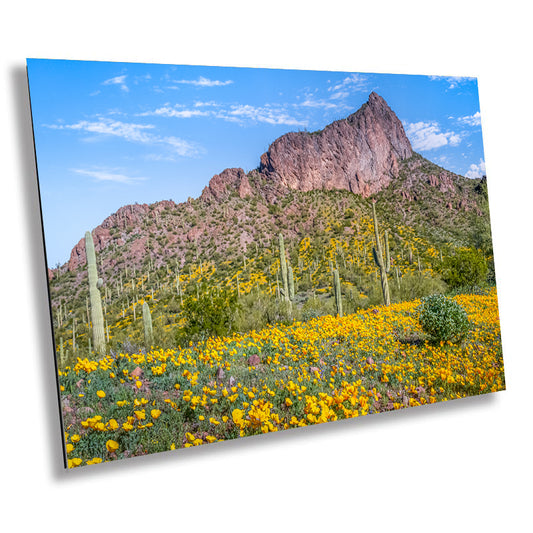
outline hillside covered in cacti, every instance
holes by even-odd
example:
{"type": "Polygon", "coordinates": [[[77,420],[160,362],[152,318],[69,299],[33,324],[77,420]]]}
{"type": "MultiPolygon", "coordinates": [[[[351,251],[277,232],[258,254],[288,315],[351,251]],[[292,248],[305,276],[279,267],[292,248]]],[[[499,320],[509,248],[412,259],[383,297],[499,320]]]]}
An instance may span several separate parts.
{"type": "Polygon", "coordinates": [[[70,361],[93,350],[100,354],[102,335],[108,349],[118,353],[126,347],[147,348],[144,331],[143,304],[149,305],[153,322],[153,341],[156,345],[173,346],[204,339],[212,333],[245,332],[279,322],[304,320],[325,314],[347,313],[378,304],[402,301],[449,289],[444,280],[446,259],[465,249],[477,250],[488,266],[485,281],[494,282],[488,207],[485,182],[454,176],[453,186],[462,194],[455,199],[432,183],[432,176],[446,172],[415,154],[401,164],[399,181],[368,198],[342,190],[289,191],[272,203],[264,198],[260,187],[243,199],[234,191],[221,201],[209,202],[201,198],[177,205],[167,201],[147,206],[125,206],[92,232],[96,252],[86,252],[86,237],[74,248],[70,262],[52,271],[50,283],[57,351],[70,361]],[[212,325],[187,326],[195,303],[216,316],[212,325]],[[92,315],[102,301],[102,329],[99,318],[92,315]]]}

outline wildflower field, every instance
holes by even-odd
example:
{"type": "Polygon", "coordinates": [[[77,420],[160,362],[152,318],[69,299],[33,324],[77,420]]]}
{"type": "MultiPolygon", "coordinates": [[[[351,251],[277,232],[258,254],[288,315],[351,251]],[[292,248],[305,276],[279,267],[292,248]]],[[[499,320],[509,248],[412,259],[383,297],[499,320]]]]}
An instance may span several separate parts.
{"type": "Polygon", "coordinates": [[[217,337],[180,349],[153,348],[146,353],[124,353],[92,360],[78,358],[76,364],[59,369],[59,378],[68,466],[73,467],[276,431],[455,399],[505,389],[496,291],[492,288],[486,295],[459,295],[454,298],[467,312],[471,330],[460,343],[430,343],[420,328],[417,315],[418,300],[377,307],[341,317],[329,315],[289,325],[275,325],[256,331],[224,337],[217,337]]]}

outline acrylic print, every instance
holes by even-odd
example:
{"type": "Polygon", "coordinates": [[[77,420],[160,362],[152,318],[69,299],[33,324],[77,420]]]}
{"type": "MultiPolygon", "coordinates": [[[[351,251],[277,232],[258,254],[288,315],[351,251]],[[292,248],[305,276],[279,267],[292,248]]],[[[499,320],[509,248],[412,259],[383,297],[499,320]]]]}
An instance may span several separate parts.
{"type": "Polygon", "coordinates": [[[45,60],[27,61],[47,259],[49,289],[66,465],[70,468],[415,407],[498,391],[505,388],[477,83],[475,78],[45,60]]]}

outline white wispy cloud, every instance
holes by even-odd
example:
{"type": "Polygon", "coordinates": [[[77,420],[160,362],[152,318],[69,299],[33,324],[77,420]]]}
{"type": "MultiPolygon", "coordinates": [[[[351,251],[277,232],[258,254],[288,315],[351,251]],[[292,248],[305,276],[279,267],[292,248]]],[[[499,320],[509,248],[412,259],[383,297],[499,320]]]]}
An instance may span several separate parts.
{"type": "Polygon", "coordinates": [[[294,106],[301,107],[320,109],[340,109],[345,107],[345,105],[339,102],[336,98],[332,97],[329,99],[317,99],[312,93],[307,93],[305,96],[303,101],[294,106]]]}
{"type": "Polygon", "coordinates": [[[120,85],[121,90],[122,90],[128,93],[129,89],[125,82],[127,76],[125,75],[120,75],[122,76],[117,76],[104,81],[100,84],[105,85],[120,85]]]}
{"type": "Polygon", "coordinates": [[[450,76],[430,76],[430,80],[445,80],[448,84],[448,89],[455,89],[460,86],[466,82],[476,79],[472,77],[450,76]]]}
{"type": "Polygon", "coordinates": [[[152,79],[152,77],[148,72],[147,74],[135,76],[134,79],[134,83],[137,84],[141,82],[143,82],[148,81],[152,79]]]}
{"type": "Polygon", "coordinates": [[[359,74],[352,74],[339,82],[332,86],[328,87],[327,91],[343,95],[347,95],[351,92],[356,91],[366,91],[368,86],[368,81],[366,77],[359,74]]]}
{"type": "Polygon", "coordinates": [[[457,120],[460,122],[473,127],[482,125],[481,124],[481,116],[480,112],[476,112],[475,114],[469,116],[459,117],[457,120]]]}
{"type": "Polygon", "coordinates": [[[154,129],[154,125],[144,124],[127,123],[106,118],[102,118],[96,121],[82,120],[72,124],[60,124],[44,125],[48,128],[62,130],[74,130],[97,134],[108,135],[120,137],[132,142],[149,142],[154,137],[145,131],[154,129]]]}
{"type": "Polygon", "coordinates": [[[481,158],[479,164],[471,164],[468,171],[466,172],[465,177],[474,179],[475,178],[480,178],[484,175],[486,175],[486,172],[485,161],[481,158]]]}
{"type": "Polygon", "coordinates": [[[172,80],[172,83],[179,84],[185,84],[203,87],[225,86],[233,83],[233,80],[213,80],[201,76],[197,79],[189,80],[172,80]]]}
{"type": "Polygon", "coordinates": [[[143,124],[127,123],[106,118],[102,118],[97,121],[91,121],[83,120],[73,124],[62,124],[44,125],[49,128],[59,130],[70,130],[90,133],[95,135],[112,136],[121,138],[129,142],[138,143],[149,145],[160,145],[172,150],[173,153],[182,156],[193,156],[203,151],[200,147],[182,139],[172,136],[161,136],[151,132],[155,129],[155,126],[150,124],[143,124]]]}
{"type": "Polygon", "coordinates": [[[442,132],[437,122],[426,122],[404,123],[405,131],[414,149],[424,151],[435,149],[447,145],[456,146],[461,142],[462,138],[460,134],[452,131],[442,132]]]}
{"type": "Polygon", "coordinates": [[[70,169],[75,173],[83,175],[88,176],[98,181],[107,181],[125,184],[132,184],[139,181],[143,181],[149,179],[144,177],[131,177],[126,175],[111,171],[107,170],[98,170],[76,169],[70,169]]]}
{"type": "Polygon", "coordinates": [[[182,106],[176,106],[172,107],[168,105],[166,105],[151,111],[149,111],[138,114],[138,116],[159,116],[179,118],[188,118],[200,116],[208,116],[210,113],[206,111],[202,111],[198,109],[187,109],[182,106]]]}
{"type": "Polygon", "coordinates": [[[328,110],[336,110],[338,111],[350,109],[345,101],[353,92],[368,91],[368,81],[366,77],[358,74],[352,74],[340,80],[333,82],[328,80],[329,86],[327,90],[328,97],[324,98],[317,97],[319,91],[317,88],[313,91],[308,89],[304,94],[303,100],[294,105],[297,107],[328,110]]]}
{"type": "Polygon", "coordinates": [[[194,103],[194,107],[218,107],[221,105],[214,101],[197,101],[194,103]]]}
{"type": "Polygon", "coordinates": [[[275,125],[307,126],[307,120],[301,120],[289,114],[284,106],[255,106],[244,104],[218,104],[214,102],[196,102],[191,109],[179,104],[172,106],[168,104],[154,110],[141,113],[140,116],[160,116],[176,118],[211,117],[211,118],[240,123],[251,122],[257,122],[275,125]]]}
{"type": "Polygon", "coordinates": [[[265,106],[260,106],[242,105],[233,105],[227,110],[216,111],[215,117],[231,121],[249,121],[265,123],[275,125],[307,126],[308,122],[305,120],[301,120],[289,115],[284,108],[265,106]]]}
{"type": "Polygon", "coordinates": [[[330,99],[335,100],[347,98],[350,95],[350,91],[340,90],[331,95],[330,99]]]}

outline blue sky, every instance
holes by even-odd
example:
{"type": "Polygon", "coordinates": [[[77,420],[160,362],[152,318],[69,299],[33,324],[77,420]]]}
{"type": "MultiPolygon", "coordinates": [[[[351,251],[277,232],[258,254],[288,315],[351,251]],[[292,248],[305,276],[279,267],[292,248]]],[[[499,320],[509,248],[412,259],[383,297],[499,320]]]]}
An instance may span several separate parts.
{"type": "Polygon", "coordinates": [[[178,202],[200,195],[212,176],[229,167],[242,167],[246,172],[258,166],[260,156],[277,137],[290,131],[314,131],[357,110],[374,90],[383,97],[402,122],[415,151],[447,169],[468,177],[481,177],[485,172],[477,82],[475,78],[215,67],[30,59],[27,63],[48,261],[50,267],[68,260],[73,246],[90,230],[123,205],[171,199],[178,202]]]}

